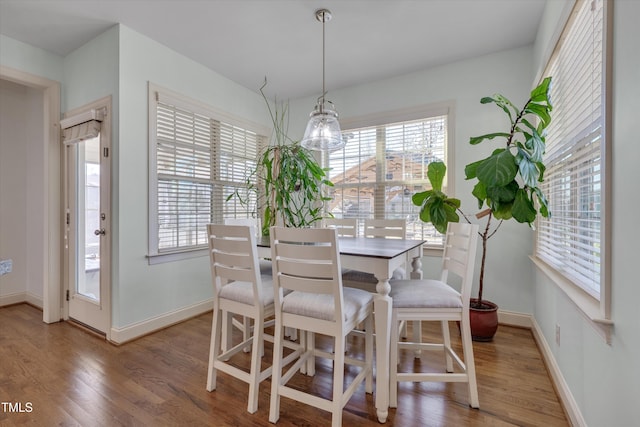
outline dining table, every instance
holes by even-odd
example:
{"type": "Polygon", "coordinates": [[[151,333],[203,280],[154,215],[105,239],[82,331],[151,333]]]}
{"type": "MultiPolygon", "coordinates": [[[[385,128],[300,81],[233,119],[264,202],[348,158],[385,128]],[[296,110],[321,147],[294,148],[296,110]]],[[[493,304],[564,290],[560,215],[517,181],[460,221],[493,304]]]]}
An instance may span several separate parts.
{"type": "MultiPolygon", "coordinates": [[[[391,287],[389,280],[396,269],[404,265],[411,266],[410,279],[422,279],[422,267],[421,263],[423,240],[374,238],[368,237],[340,237],[338,244],[342,269],[352,269],[373,274],[378,281],[376,285],[376,294],[374,298],[374,309],[376,338],[375,343],[376,356],[375,395],[375,406],[379,423],[387,422],[389,403],[389,374],[390,336],[392,305],[392,300],[389,295],[391,287]]],[[[258,256],[262,258],[267,258],[271,257],[269,236],[257,238],[258,256]]]]}

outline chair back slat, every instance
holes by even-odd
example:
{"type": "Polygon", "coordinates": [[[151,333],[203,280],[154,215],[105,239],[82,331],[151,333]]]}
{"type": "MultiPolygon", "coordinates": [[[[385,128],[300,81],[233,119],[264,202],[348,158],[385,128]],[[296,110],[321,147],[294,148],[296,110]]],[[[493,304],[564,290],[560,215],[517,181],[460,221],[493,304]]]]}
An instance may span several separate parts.
{"type": "Polygon", "coordinates": [[[279,276],[280,286],[284,289],[309,293],[329,295],[334,293],[333,280],[311,278],[307,277],[292,276],[286,275],[279,276]]]}
{"type": "Polygon", "coordinates": [[[331,260],[331,254],[334,249],[332,246],[318,242],[318,244],[314,244],[310,242],[303,242],[306,244],[301,244],[293,242],[291,243],[284,241],[279,241],[279,254],[282,258],[286,258],[308,260],[331,260]]]}
{"type": "Polygon", "coordinates": [[[448,273],[453,273],[461,278],[461,294],[463,303],[468,304],[471,290],[474,271],[476,250],[477,248],[478,228],[478,224],[458,223],[449,222],[447,230],[444,251],[442,261],[442,272],[441,281],[448,282],[448,273]]]}
{"type": "Polygon", "coordinates": [[[235,281],[249,282],[253,284],[254,301],[257,305],[261,299],[261,291],[262,285],[259,271],[255,230],[254,226],[209,224],[207,226],[211,269],[216,297],[223,286],[235,281]]]}
{"type": "Polygon", "coordinates": [[[326,218],[322,221],[324,222],[324,227],[336,229],[339,237],[356,237],[358,234],[358,222],[357,218],[326,218]]]}
{"type": "Polygon", "coordinates": [[[276,312],[286,290],[298,291],[322,295],[333,294],[336,320],[343,315],[343,304],[342,283],[339,256],[337,230],[329,228],[316,228],[318,229],[273,227],[270,233],[272,257],[274,268],[274,280],[276,312]]]}
{"type": "Polygon", "coordinates": [[[402,219],[365,219],[364,234],[365,237],[399,238],[405,239],[406,235],[406,221],[402,219]]]}

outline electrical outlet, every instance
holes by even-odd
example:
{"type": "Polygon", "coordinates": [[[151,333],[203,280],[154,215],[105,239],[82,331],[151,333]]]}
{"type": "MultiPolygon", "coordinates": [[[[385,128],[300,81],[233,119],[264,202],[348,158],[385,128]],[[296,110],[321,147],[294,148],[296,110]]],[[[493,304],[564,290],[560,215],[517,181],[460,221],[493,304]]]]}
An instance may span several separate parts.
{"type": "Polygon", "coordinates": [[[559,347],[560,343],[560,325],[558,324],[556,324],[556,343],[559,347]]]}
{"type": "Polygon", "coordinates": [[[12,261],[13,260],[10,259],[6,260],[0,260],[0,276],[8,273],[12,272],[12,261]]]}

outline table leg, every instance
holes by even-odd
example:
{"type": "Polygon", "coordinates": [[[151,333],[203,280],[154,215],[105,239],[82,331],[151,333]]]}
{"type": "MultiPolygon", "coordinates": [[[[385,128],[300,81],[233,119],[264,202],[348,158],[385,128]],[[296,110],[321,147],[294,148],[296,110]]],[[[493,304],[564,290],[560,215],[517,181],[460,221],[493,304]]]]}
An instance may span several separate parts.
{"type": "Polygon", "coordinates": [[[410,278],[413,279],[422,279],[423,275],[421,257],[421,252],[420,255],[414,258],[413,259],[411,264],[412,266],[412,270],[410,274],[410,278]]]}
{"type": "Polygon", "coordinates": [[[389,399],[389,365],[390,343],[390,332],[392,301],[388,294],[377,293],[374,298],[375,322],[376,340],[375,338],[376,352],[376,390],[375,403],[378,419],[380,423],[385,423],[388,417],[389,399]]]}

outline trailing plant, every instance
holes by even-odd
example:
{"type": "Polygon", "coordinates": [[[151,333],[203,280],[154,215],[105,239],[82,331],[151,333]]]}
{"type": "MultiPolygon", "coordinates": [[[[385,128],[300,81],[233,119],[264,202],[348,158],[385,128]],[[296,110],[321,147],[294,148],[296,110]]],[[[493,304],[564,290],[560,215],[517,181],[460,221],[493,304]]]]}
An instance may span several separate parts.
{"type": "Polygon", "coordinates": [[[272,108],[263,91],[266,84],[266,79],[260,91],[268,109],[273,126],[273,130],[270,143],[258,156],[255,168],[245,181],[250,195],[255,197],[241,196],[238,190],[227,198],[238,197],[242,203],[248,204],[250,199],[256,200],[256,211],[261,212],[262,222],[262,235],[268,235],[270,227],[279,223],[287,227],[308,227],[323,218],[324,202],[331,199],[324,192],[324,187],[334,185],[327,177],[327,170],[320,166],[311,152],[287,136],[288,122],[288,104],[279,104],[274,100],[274,107],[272,108]]]}
{"type": "MultiPolygon", "coordinates": [[[[543,158],[545,150],[545,131],[551,120],[552,107],[549,96],[551,77],[546,77],[531,93],[529,99],[520,110],[505,97],[499,94],[481,99],[482,104],[494,103],[509,117],[510,127],[507,132],[496,132],[469,138],[470,145],[477,145],[485,141],[496,140],[503,140],[504,144],[495,150],[487,157],[469,164],[465,168],[466,180],[473,179],[477,180],[471,194],[477,199],[479,209],[485,208],[475,215],[477,220],[486,218],[486,222],[479,232],[482,244],[478,297],[475,303],[476,308],[481,308],[483,304],[483,289],[488,240],[497,232],[503,221],[513,219],[521,223],[526,223],[533,228],[538,213],[544,217],[550,217],[547,199],[537,184],[543,182],[545,169],[543,158]]],[[[458,222],[461,216],[468,222],[472,221],[461,209],[460,199],[448,197],[442,190],[442,184],[446,171],[446,166],[441,162],[429,163],[427,176],[433,188],[414,194],[412,200],[415,205],[420,206],[420,219],[426,222],[431,222],[440,233],[446,232],[448,222],[458,222]]]]}

